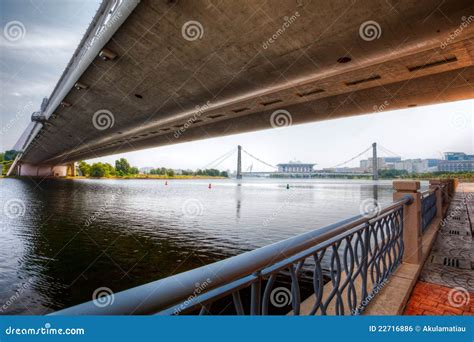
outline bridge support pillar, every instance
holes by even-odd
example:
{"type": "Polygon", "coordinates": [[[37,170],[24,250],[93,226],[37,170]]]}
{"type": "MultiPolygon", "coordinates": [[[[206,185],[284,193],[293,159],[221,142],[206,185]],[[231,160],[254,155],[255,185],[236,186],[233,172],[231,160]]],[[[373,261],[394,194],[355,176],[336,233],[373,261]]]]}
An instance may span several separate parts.
{"type": "Polygon", "coordinates": [[[70,177],[76,177],[76,163],[74,162],[67,164],[67,176],[70,177]]]}
{"type": "Polygon", "coordinates": [[[377,149],[377,144],[374,142],[372,145],[373,155],[372,160],[373,158],[372,164],[373,176],[373,180],[378,180],[378,168],[377,149]]]}
{"type": "MultiPolygon", "coordinates": [[[[67,165],[35,165],[27,163],[18,163],[17,176],[42,177],[64,177],[68,175],[69,164],[67,165]]],[[[75,170],[75,168],[72,169],[75,170]]]]}
{"type": "Polygon", "coordinates": [[[242,148],[239,144],[238,147],[237,164],[237,171],[236,178],[238,179],[242,179],[242,169],[241,156],[241,152],[242,148]]]}
{"type": "Polygon", "coordinates": [[[419,192],[420,186],[420,181],[393,181],[393,187],[395,191],[392,198],[396,201],[407,195],[411,195],[414,199],[412,203],[404,205],[403,218],[403,233],[404,249],[403,262],[413,264],[420,264],[422,261],[422,240],[421,217],[421,193],[419,192]]]}

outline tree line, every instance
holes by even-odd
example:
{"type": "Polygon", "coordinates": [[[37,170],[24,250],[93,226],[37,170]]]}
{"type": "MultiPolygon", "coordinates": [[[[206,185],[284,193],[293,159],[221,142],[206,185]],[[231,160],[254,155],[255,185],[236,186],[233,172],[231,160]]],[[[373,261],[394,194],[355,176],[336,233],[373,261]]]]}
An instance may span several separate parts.
{"type": "Polygon", "coordinates": [[[6,175],[15,158],[16,158],[17,152],[13,150],[10,150],[0,153],[0,165],[1,163],[0,175],[6,175]]]}
{"type": "MultiPolygon", "coordinates": [[[[183,170],[181,171],[181,175],[186,176],[201,176],[222,177],[228,177],[228,172],[226,171],[220,171],[216,169],[197,169],[196,171],[190,170],[183,170]]],[[[173,169],[169,169],[162,167],[163,168],[158,168],[150,170],[148,173],[152,175],[164,175],[169,176],[171,177],[175,175],[175,171],[173,169]]]]}
{"type": "Polygon", "coordinates": [[[120,177],[137,175],[139,172],[138,168],[131,166],[126,158],[121,158],[115,161],[115,166],[108,163],[103,163],[101,162],[90,164],[84,161],[79,161],[79,169],[82,175],[88,177],[107,177],[116,176],[120,177]]]}
{"type": "MultiPolygon", "coordinates": [[[[84,161],[79,161],[79,169],[82,175],[88,177],[127,177],[134,176],[139,174],[139,169],[130,165],[127,159],[121,158],[115,161],[115,166],[108,163],[101,163],[101,162],[90,164],[84,161]]],[[[203,170],[199,169],[195,171],[189,170],[183,170],[180,175],[187,176],[200,176],[223,177],[228,177],[228,172],[215,169],[205,169],[203,170]]],[[[156,175],[170,177],[176,176],[176,171],[172,169],[163,167],[154,168],[146,172],[150,175],[156,175]]]]}

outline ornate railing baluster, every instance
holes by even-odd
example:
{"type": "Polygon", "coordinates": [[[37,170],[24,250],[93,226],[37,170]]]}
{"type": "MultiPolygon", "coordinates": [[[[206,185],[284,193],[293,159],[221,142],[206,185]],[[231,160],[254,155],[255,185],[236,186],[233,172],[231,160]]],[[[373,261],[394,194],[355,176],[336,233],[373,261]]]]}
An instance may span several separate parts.
{"type": "Polygon", "coordinates": [[[300,289],[298,281],[298,279],[295,268],[293,264],[291,264],[289,268],[290,275],[291,279],[291,284],[292,302],[292,306],[293,312],[295,315],[299,315],[300,311],[300,303],[301,305],[300,296],[300,289]]]}
{"type": "Polygon", "coordinates": [[[357,296],[356,291],[354,284],[354,277],[353,279],[354,273],[355,263],[354,256],[355,258],[354,251],[352,245],[352,235],[346,238],[346,244],[344,250],[344,259],[343,257],[344,265],[344,270],[346,278],[342,286],[343,291],[347,288],[347,301],[349,312],[353,312],[356,307],[357,296]]]}
{"type": "Polygon", "coordinates": [[[236,291],[232,293],[232,298],[236,312],[237,315],[245,315],[245,313],[242,302],[239,289],[236,291]]]}
{"type": "Polygon", "coordinates": [[[361,273],[362,277],[362,294],[361,296],[362,300],[366,300],[368,295],[368,286],[369,264],[370,240],[370,226],[368,223],[364,223],[364,228],[361,233],[363,235],[362,252],[363,252],[362,257],[361,273]]]}
{"type": "Polygon", "coordinates": [[[326,250],[324,249],[319,256],[316,252],[313,257],[315,264],[313,274],[313,287],[315,298],[315,302],[312,309],[309,314],[313,315],[317,313],[318,309],[320,309],[322,315],[326,315],[326,307],[322,301],[324,284],[323,274],[321,264],[323,258],[326,250]]]}
{"type": "Polygon", "coordinates": [[[325,302],[325,307],[327,307],[335,296],[335,309],[336,315],[341,315],[344,311],[344,307],[342,298],[339,286],[341,279],[341,266],[340,259],[338,251],[341,241],[338,241],[331,245],[332,253],[331,259],[330,268],[331,283],[333,288],[328,296],[327,300],[323,302],[325,302]]]}
{"type": "Polygon", "coordinates": [[[262,314],[264,315],[268,315],[269,309],[269,303],[272,290],[277,277],[277,273],[273,273],[269,278],[266,284],[263,296],[262,303],[262,314]]]}
{"type": "Polygon", "coordinates": [[[260,315],[261,303],[261,277],[260,272],[256,272],[254,275],[258,278],[257,279],[256,281],[252,283],[251,288],[251,298],[250,315],[260,315]]]}
{"type": "Polygon", "coordinates": [[[202,305],[201,309],[199,313],[199,315],[207,315],[211,312],[210,311],[211,304],[206,304],[208,305],[202,305]]]}

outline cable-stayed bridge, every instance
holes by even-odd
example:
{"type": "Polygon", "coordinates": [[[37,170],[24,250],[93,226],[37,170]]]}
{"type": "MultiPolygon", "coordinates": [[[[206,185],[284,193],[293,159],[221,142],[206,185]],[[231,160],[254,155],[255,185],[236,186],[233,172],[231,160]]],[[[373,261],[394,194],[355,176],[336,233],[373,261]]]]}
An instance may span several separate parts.
{"type": "Polygon", "coordinates": [[[378,180],[378,171],[379,169],[378,160],[381,156],[378,151],[383,152],[383,156],[394,156],[399,157],[399,155],[393,152],[377,143],[373,143],[361,152],[342,162],[323,170],[299,171],[283,172],[276,166],[253,154],[239,145],[237,148],[233,148],[204,166],[203,169],[213,168],[217,170],[223,163],[231,158],[236,158],[236,177],[241,178],[244,176],[294,176],[332,176],[336,175],[357,176],[372,176],[373,180],[378,180]],[[365,172],[345,171],[340,169],[349,165],[357,160],[367,156],[369,154],[372,159],[371,172],[365,172]],[[243,157],[248,158],[248,167],[243,169],[243,157]]]}

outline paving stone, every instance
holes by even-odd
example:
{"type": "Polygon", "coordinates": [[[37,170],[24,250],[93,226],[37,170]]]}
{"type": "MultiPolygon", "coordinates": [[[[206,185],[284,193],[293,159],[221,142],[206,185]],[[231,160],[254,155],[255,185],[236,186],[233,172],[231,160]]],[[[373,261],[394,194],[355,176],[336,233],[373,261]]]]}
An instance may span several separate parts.
{"type": "Polygon", "coordinates": [[[470,316],[474,315],[474,292],[469,294],[464,293],[461,301],[456,301],[454,297],[453,288],[419,281],[415,287],[404,311],[404,315],[463,315],[470,316]]]}
{"type": "MultiPolygon", "coordinates": [[[[473,231],[474,211],[474,192],[457,192],[451,202],[450,207],[429,256],[426,261],[420,274],[419,279],[412,293],[405,310],[404,314],[409,315],[474,315],[474,248],[473,231]],[[469,292],[465,305],[460,307],[452,302],[452,292],[461,290],[464,296],[469,292]]],[[[474,190],[474,184],[463,185],[458,188],[459,191],[474,190]]]]}

